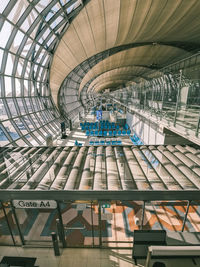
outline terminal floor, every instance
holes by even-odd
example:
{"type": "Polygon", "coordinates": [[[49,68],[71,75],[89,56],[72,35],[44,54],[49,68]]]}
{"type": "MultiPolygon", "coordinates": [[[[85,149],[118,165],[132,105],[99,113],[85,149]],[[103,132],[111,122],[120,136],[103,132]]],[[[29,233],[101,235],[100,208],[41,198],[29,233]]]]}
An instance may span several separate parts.
{"type": "MultiPolygon", "coordinates": [[[[85,248],[81,249],[77,249],[67,248],[62,250],[60,256],[55,256],[54,253],[53,248],[29,248],[15,247],[1,246],[0,249],[0,261],[3,256],[29,257],[37,257],[35,264],[41,267],[68,267],[66,266],[75,267],[125,267],[144,267],[145,260],[139,260],[136,266],[131,257],[132,253],[132,249],[87,249],[85,248]]],[[[183,259],[167,259],[151,260],[150,267],[152,267],[153,263],[156,261],[162,262],[166,264],[166,267],[200,267],[200,258],[195,258],[195,261],[189,258],[185,258],[183,259]]]]}
{"type": "MultiPolygon", "coordinates": [[[[122,204],[112,203],[109,207],[101,209],[101,234],[104,247],[132,247],[133,231],[139,229],[135,222],[136,217],[141,219],[142,211],[142,202],[131,201],[127,201],[122,204]]],[[[77,247],[99,245],[99,222],[98,205],[93,205],[92,210],[88,203],[84,209],[80,210],[77,204],[67,204],[63,203],[61,206],[62,219],[65,226],[67,244],[72,247],[77,247]]],[[[58,214],[56,210],[16,209],[16,213],[18,218],[21,231],[28,244],[39,243],[43,242],[47,243],[51,242],[51,233],[56,231],[56,221],[58,214]]],[[[186,209],[186,203],[178,202],[174,205],[159,203],[153,203],[153,205],[146,205],[144,216],[143,229],[149,230],[150,229],[159,230],[163,229],[169,232],[181,232],[186,209]]],[[[200,206],[190,206],[184,232],[200,232],[200,206]]],[[[12,242],[6,221],[2,210],[0,210],[0,244],[12,244],[12,242]]],[[[6,208],[7,217],[13,233],[16,243],[20,246],[20,241],[16,223],[10,208],[6,208]]]]}
{"type": "Polygon", "coordinates": [[[87,137],[85,133],[85,132],[82,131],[80,127],[76,127],[78,128],[74,128],[71,132],[67,132],[67,137],[66,139],[62,139],[59,137],[55,142],[54,140],[55,145],[62,146],[74,146],[76,140],[84,146],[88,146],[89,145],[89,141],[99,140],[120,140],[122,141],[122,145],[133,145],[133,144],[129,138],[128,136],[112,137],[114,138],[104,137],[87,137]]]}

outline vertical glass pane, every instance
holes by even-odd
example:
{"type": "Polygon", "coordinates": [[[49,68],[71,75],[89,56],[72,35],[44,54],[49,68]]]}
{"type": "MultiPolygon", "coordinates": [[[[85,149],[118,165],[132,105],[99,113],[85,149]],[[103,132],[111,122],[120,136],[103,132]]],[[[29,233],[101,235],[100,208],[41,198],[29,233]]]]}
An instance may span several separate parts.
{"type": "Polygon", "coordinates": [[[18,132],[17,134],[16,131],[14,127],[13,126],[10,121],[6,121],[1,123],[3,124],[3,125],[6,129],[9,134],[13,140],[15,140],[19,138],[18,132]]]}
{"type": "Polygon", "coordinates": [[[18,98],[16,99],[18,104],[21,115],[25,114],[26,113],[25,110],[24,105],[21,98],[18,98]]]}
{"type": "Polygon", "coordinates": [[[8,118],[6,110],[2,99],[0,99],[0,113],[1,121],[6,120],[8,118]]]}
{"type": "Polygon", "coordinates": [[[24,1],[17,1],[15,5],[13,7],[11,11],[8,15],[8,19],[14,23],[18,23],[17,22],[27,7],[28,3],[24,1]]]}
{"type": "Polygon", "coordinates": [[[5,101],[7,101],[7,104],[8,106],[12,117],[14,117],[18,115],[17,112],[14,101],[12,101],[14,100],[9,98],[5,101]]]}
{"type": "Polygon", "coordinates": [[[14,53],[16,53],[19,47],[19,46],[21,43],[24,37],[24,34],[20,31],[18,30],[17,34],[16,34],[12,44],[10,48],[10,51],[14,53]]]}
{"type": "Polygon", "coordinates": [[[139,201],[112,201],[110,202],[101,203],[101,219],[102,239],[102,243],[103,247],[132,247],[133,238],[133,234],[134,230],[138,230],[139,226],[135,224],[136,218],[141,222],[142,208],[143,202],[139,201]]]}
{"type": "Polygon", "coordinates": [[[56,232],[56,219],[58,218],[57,211],[58,210],[42,209],[16,209],[16,213],[20,224],[20,228],[25,240],[26,245],[27,244],[33,244],[36,242],[41,242],[40,244],[44,245],[48,245],[52,244],[51,234],[52,232],[56,232]]]}
{"type": "MultiPolygon", "coordinates": [[[[193,232],[195,233],[200,232],[200,201],[194,201],[196,202],[192,202],[189,208],[188,214],[185,226],[184,231],[193,232]]],[[[198,245],[199,241],[199,240],[196,236],[196,242],[198,245]]],[[[194,237],[195,239],[195,236],[194,237]]]]}
{"type": "Polygon", "coordinates": [[[5,77],[7,76],[4,77],[5,83],[5,90],[6,96],[11,97],[12,95],[12,90],[11,77],[5,77]]]}
{"type": "Polygon", "coordinates": [[[99,239],[98,238],[99,234],[98,227],[98,213],[97,213],[95,208],[91,209],[91,203],[89,202],[77,201],[76,202],[68,203],[61,203],[60,205],[61,211],[64,227],[66,239],[66,243],[67,243],[69,247],[82,247],[86,245],[89,246],[98,245],[99,243],[99,239]]]}
{"type": "Polygon", "coordinates": [[[0,126],[0,146],[4,146],[8,144],[9,142],[9,141],[4,132],[1,125],[0,126]]]}
{"type": "Polygon", "coordinates": [[[0,205],[0,223],[1,227],[0,244],[3,245],[14,245],[11,235],[10,231],[11,229],[16,244],[20,245],[21,243],[19,238],[19,234],[17,228],[16,223],[13,216],[10,206],[10,202],[5,202],[3,203],[5,214],[3,211],[1,204],[0,205]],[[9,226],[11,227],[10,228],[9,230],[9,226]],[[7,216],[7,220],[6,218],[7,216]],[[8,223],[9,225],[8,227],[8,223]]]}
{"type": "Polygon", "coordinates": [[[8,53],[6,66],[5,70],[5,74],[7,75],[11,75],[13,71],[13,66],[15,58],[15,56],[9,53],[8,53]]]}
{"type": "Polygon", "coordinates": [[[26,18],[20,27],[20,28],[26,32],[31,26],[37,17],[38,15],[34,9],[32,9],[30,13],[26,16],[26,18]]]}
{"type": "Polygon", "coordinates": [[[13,27],[9,22],[5,21],[1,30],[0,46],[0,47],[4,48],[5,47],[8,40],[12,31],[13,27]]]}
{"type": "Polygon", "coordinates": [[[46,8],[51,1],[52,0],[40,0],[39,2],[35,7],[40,14],[43,10],[44,9],[46,8]]]}
{"type": "Polygon", "coordinates": [[[3,13],[4,9],[5,9],[9,2],[9,0],[5,0],[1,2],[0,9],[0,13],[3,13]]]}

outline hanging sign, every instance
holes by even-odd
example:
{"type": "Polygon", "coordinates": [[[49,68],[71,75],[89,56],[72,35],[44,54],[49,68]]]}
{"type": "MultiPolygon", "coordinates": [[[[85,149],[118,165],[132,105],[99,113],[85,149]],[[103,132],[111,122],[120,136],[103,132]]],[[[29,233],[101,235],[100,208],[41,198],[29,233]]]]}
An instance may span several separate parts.
{"type": "Polygon", "coordinates": [[[110,208],[111,206],[112,205],[107,203],[105,204],[104,204],[100,207],[105,208],[110,208]]]}
{"type": "Polygon", "coordinates": [[[53,209],[57,208],[57,202],[53,200],[13,200],[13,205],[15,208],[32,209],[36,208],[41,209],[53,209]]]}

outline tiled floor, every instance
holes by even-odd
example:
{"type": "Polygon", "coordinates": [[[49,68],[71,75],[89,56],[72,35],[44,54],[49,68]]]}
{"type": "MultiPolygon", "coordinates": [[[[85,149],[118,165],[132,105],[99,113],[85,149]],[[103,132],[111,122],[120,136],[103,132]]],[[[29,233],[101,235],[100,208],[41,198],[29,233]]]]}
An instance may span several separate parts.
{"type": "MultiPolygon", "coordinates": [[[[38,265],[40,267],[137,267],[143,267],[145,263],[145,260],[138,260],[138,265],[135,265],[131,257],[131,250],[105,249],[77,249],[67,248],[62,251],[60,256],[55,256],[53,249],[49,248],[32,248],[10,247],[0,247],[0,260],[3,256],[36,257],[37,259],[35,265],[38,265]]],[[[196,258],[194,262],[193,260],[188,258],[189,259],[179,259],[157,260],[165,263],[167,267],[196,267],[200,266],[200,258],[196,258]]],[[[152,266],[155,261],[156,260],[152,260],[150,267],[152,266]]]]}

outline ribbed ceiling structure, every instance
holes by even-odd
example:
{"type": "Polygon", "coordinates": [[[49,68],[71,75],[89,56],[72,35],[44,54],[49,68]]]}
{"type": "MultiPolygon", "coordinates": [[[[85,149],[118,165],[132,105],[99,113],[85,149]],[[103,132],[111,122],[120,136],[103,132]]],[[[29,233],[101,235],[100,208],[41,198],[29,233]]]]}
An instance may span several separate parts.
{"type": "Polygon", "coordinates": [[[3,0],[0,4],[0,27],[1,31],[0,46],[0,106],[1,118],[0,125],[1,145],[43,145],[48,134],[55,136],[59,134],[60,126],[60,114],[66,118],[73,119],[87,105],[91,94],[102,93],[106,89],[114,90],[125,87],[129,83],[137,84],[149,79],[149,72],[157,70],[181,59],[190,56],[199,51],[200,39],[200,19],[199,15],[200,5],[199,0],[112,0],[17,0],[19,1],[3,0]]]}
{"type": "Polygon", "coordinates": [[[59,106],[66,115],[73,117],[77,112],[82,110],[82,106],[87,98],[87,93],[94,93],[109,89],[113,90],[125,87],[127,83],[134,82],[140,82],[148,76],[148,72],[153,69],[158,69],[170,64],[180,59],[191,55],[199,49],[200,37],[200,29],[199,31],[200,20],[198,14],[200,7],[200,2],[195,0],[190,1],[184,0],[166,0],[162,1],[154,0],[92,0],[85,5],[79,14],[72,22],[59,44],[56,50],[51,67],[50,78],[50,84],[55,102],[58,100],[59,106]],[[65,103],[69,103],[70,96],[73,96],[74,107],[65,107],[65,103]],[[77,97],[77,89],[79,93],[77,97]]]}

